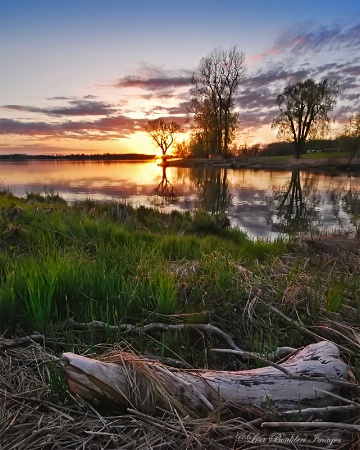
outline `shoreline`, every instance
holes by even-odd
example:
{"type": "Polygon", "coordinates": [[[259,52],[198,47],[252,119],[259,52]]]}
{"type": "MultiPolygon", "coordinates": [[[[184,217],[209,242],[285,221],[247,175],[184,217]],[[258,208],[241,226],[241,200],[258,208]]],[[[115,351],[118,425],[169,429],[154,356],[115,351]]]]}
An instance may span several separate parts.
{"type": "Polygon", "coordinates": [[[197,158],[173,160],[169,160],[165,163],[167,167],[200,168],[204,167],[209,168],[249,169],[260,170],[301,170],[321,172],[348,172],[360,174],[360,161],[355,159],[349,163],[348,159],[344,158],[323,158],[319,159],[307,158],[302,158],[297,160],[293,157],[288,158],[266,157],[241,157],[221,158],[217,157],[212,159],[206,158],[197,158]]]}
{"type": "MultiPolygon", "coordinates": [[[[339,157],[327,157],[315,158],[304,155],[298,160],[291,156],[264,156],[248,157],[240,156],[227,158],[218,156],[213,158],[179,158],[169,155],[164,162],[156,165],[163,167],[202,168],[245,169],[287,171],[293,170],[320,173],[349,173],[360,176],[360,158],[355,158],[349,163],[349,158],[339,157]]],[[[122,154],[118,155],[94,154],[96,155],[66,155],[62,156],[54,155],[0,155],[0,162],[55,161],[94,162],[128,162],[132,163],[143,162],[156,162],[157,159],[155,155],[122,154]]]]}

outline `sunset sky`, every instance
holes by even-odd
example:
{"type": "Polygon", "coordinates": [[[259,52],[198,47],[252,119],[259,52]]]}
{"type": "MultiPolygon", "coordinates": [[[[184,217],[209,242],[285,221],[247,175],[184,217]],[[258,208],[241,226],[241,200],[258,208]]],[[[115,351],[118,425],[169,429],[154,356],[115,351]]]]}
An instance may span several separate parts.
{"type": "Polygon", "coordinates": [[[181,122],[185,121],[189,99],[190,79],[201,59],[217,47],[227,49],[234,45],[246,55],[247,75],[236,101],[241,118],[240,143],[270,142],[276,140],[269,124],[277,114],[276,97],[288,83],[301,81],[310,76],[317,81],[327,78],[339,81],[341,93],[334,115],[333,134],[339,132],[351,113],[360,111],[360,0],[304,0],[297,2],[278,0],[131,0],[0,0],[0,153],[126,153],[130,152],[155,153],[156,149],[142,130],[146,121],[160,116],[181,122]]]}

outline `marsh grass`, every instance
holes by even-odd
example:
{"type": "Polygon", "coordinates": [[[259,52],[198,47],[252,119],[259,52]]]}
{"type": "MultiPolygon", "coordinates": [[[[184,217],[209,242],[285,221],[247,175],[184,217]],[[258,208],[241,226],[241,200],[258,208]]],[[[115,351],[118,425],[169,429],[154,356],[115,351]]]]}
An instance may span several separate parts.
{"type": "MultiPolygon", "coordinates": [[[[238,412],[236,420],[227,421],[219,412],[201,421],[177,415],[147,422],[135,415],[105,417],[67,393],[63,370],[50,360],[48,351],[58,356],[64,351],[90,355],[120,349],[158,358],[173,358],[191,366],[209,369],[236,370],[261,366],[257,362],[241,360],[235,355],[213,352],[213,348],[225,346],[219,338],[188,327],[177,332],[156,330],[146,335],[140,331],[129,333],[118,328],[119,324],[145,325],[152,322],[171,324],[209,323],[227,332],[242,349],[268,355],[279,346],[300,347],[317,340],[328,339],[339,345],[344,359],[352,366],[351,379],[360,382],[360,327],[360,272],[359,245],[355,239],[350,248],[337,245],[334,236],[327,240],[250,241],[240,230],[224,228],[217,218],[200,211],[194,215],[177,213],[163,214],[149,208],[134,209],[130,205],[111,202],[101,203],[88,200],[69,206],[51,193],[34,193],[21,200],[5,189],[0,194],[0,336],[11,337],[39,331],[45,335],[46,348],[35,344],[27,348],[7,350],[4,358],[0,358],[0,376],[8,384],[0,400],[4,406],[3,429],[8,443],[22,449],[47,445],[81,448],[85,445],[97,448],[134,448],[136,436],[142,433],[143,449],[150,441],[162,447],[172,433],[172,447],[182,447],[186,436],[194,436],[194,448],[205,442],[205,448],[219,444],[219,448],[237,448],[239,431],[263,433],[264,428],[245,421],[246,416],[257,421],[273,416],[270,407],[238,412]],[[77,329],[69,319],[81,322],[102,321],[102,328],[77,329]],[[188,434],[178,435],[181,428],[188,434]]],[[[347,422],[358,423],[358,412],[345,418],[347,422]]],[[[344,444],[349,436],[343,434],[344,444]]]]}
{"type": "Polygon", "coordinates": [[[34,272],[26,273],[21,273],[21,277],[27,280],[27,288],[23,295],[23,299],[26,309],[26,317],[29,319],[28,326],[37,331],[46,334],[50,332],[53,327],[53,323],[57,321],[57,306],[54,300],[54,293],[56,288],[56,284],[58,279],[56,274],[53,274],[49,271],[34,272]]]}
{"type": "Polygon", "coordinates": [[[203,212],[164,214],[153,209],[114,202],[100,203],[88,200],[69,206],[53,193],[31,193],[25,198],[18,198],[5,189],[0,198],[0,333],[13,333],[20,328],[25,334],[37,331],[56,337],[52,347],[72,351],[76,348],[95,349],[99,342],[116,342],[126,339],[141,352],[148,347],[152,352],[171,357],[175,354],[196,366],[240,368],[240,362],[234,357],[212,353],[210,348],[224,344],[216,338],[189,330],[180,333],[154,332],[150,338],[134,336],[106,327],[102,330],[78,331],[65,326],[69,319],[81,322],[101,321],[113,326],[119,324],[144,324],[155,321],[170,323],[212,323],[227,332],[244,348],[262,353],[273,350],[276,345],[300,346],[309,341],[308,330],[337,315],[353,324],[360,318],[360,286],[358,257],[317,253],[294,240],[252,241],[237,229],[224,228],[220,219],[203,212]]]}
{"type": "Polygon", "coordinates": [[[60,204],[65,205],[66,201],[57,193],[53,193],[55,192],[51,189],[47,190],[48,189],[44,188],[44,192],[34,191],[26,192],[26,201],[29,202],[39,203],[56,204],[60,204]]]}

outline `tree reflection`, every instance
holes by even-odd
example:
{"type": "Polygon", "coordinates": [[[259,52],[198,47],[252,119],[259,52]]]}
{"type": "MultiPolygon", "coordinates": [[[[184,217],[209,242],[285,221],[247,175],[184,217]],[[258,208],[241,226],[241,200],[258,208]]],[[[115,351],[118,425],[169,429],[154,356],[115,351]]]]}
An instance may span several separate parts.
{"type": "Polygon", "coordinates": [[[206,168],[195,170],[191,179],[198,189],[198,193],[197,198],[198,208],[203,209],[213,214],[221,213],[225,213],[230,206],[232,201],[232,197],[229,186],[227,169],[213,169],[206,168]]]}
{"type": "Polygon", "coordinates": [[[355,233],[358,236],[360,232],[360,192],[353,187],[351,174],[347,176],[349,181],[346,186],[339,185],[329,193],[329,201],[332,207],[334,218],[336,218],[339,231],[349,234],[355,233]]]}
{"type": "Polygon", "coordinates": [[[304,232],[308,231],[315,226],[319,226],[320,222],[320,215],[318,211],[321,199],[321,195],[315,190],[310,177],[305,182],[304,188],[301,184],[300,173],[298,170],[293,170],[288,188],[273,191],[273,195],[266,198],[267,205],[272,209],[268,221],[272,226],[273,231],[285,233],[300,232],[304,232]]]}
{"type": "Polygon", "coordinates": [[[350,217],[350,221],[355,228],[356,235],[360,237],[360,192],[354,190],[350,184],[348,191],[342,195],[342,202],[344,206],[344,209],[350,217]]]}
{"type": "Polygon", "coordinates": [[[165,163],[160,167],[162,167],[162,177],[160,181],[157,185],[154,190],[155,198],[151,200],[151,204],[152,203],[157,206],[164,206],[170,203],[176,202],[177,196],[174,187],[167,177],[166,171],[167,167],[165,163]]]}

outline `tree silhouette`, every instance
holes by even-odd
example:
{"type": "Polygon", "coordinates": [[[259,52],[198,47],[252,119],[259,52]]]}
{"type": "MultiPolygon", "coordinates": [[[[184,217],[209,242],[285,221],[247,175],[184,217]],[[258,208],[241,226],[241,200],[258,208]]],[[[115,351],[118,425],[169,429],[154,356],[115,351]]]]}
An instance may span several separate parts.
{"type": "Polygon", "coordinates": [[[192,99],[191,111],[193,114],[193,123],[195,126],[195,133],[206,148],[204,152],[215,154],[228,154],[228,146],[232,139],[238,123],[238,116],[235,110],[235,98],[240,85],[243,81],[246,69],[245,64],[245,57],[243,52],[239,52],[235,46],[227,50],[216,48],[207,56],[201,60],[197,72],[193,75],[192,82],[193,87],[190,92],[192,99]]]}
{"type": "Polygon", "coordinates": [[[339,87],[337,81],[330,81],[326,79],[318,83],[310,78],[302,82],[286,86],[282,94],[278,95],[276,102],[281,113],[273,120],[272,128],[277,129],[277,137],[282,140],[293,142],[295,149],[295,156],[298,160],[305,149],[305,142],[310,139],[316,139],[330,129],[329,125],[331,120],[330,113],[333,109],[336,103],[339,92],[339,87]]]}
{"type": "Polygon", "coordinates": [[[161,150],[162,152],[162,156],[165,157],[168,150],[175,140],[175,134],[183,131],[180,125],[174,121],[166,121],[162,118],[157,118],[159,119],[149,120],[145,126],[145,130],[150,136],[161,150]]]}

